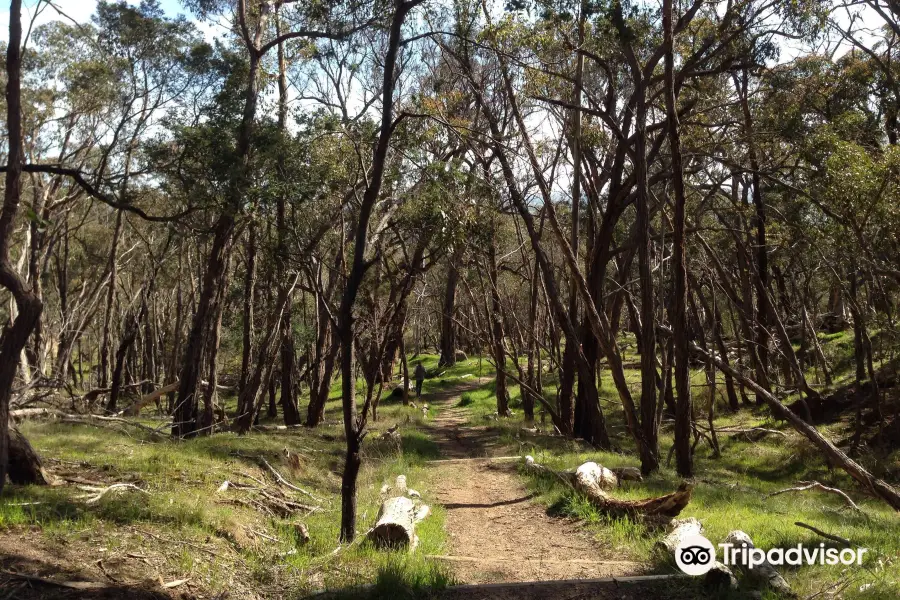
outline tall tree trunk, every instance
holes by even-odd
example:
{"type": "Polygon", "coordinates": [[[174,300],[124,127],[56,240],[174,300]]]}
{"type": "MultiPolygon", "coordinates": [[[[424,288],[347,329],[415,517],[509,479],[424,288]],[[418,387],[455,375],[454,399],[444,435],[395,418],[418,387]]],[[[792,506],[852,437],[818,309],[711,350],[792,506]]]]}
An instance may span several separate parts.
{"type": "Polygon", "coordinates": [[[540,365],[535,363],[541,350],[538,341],[538,305],[539,283],[539,266],[535,263],[532,269],[530,284],[528,333],[527,368],[527,385],[536,392],[521,387],[521,392],[525,421],[530,422],[534,420],[534,412],[536,399],[534,395],[543,391],[537,382],[536,369],[540,370],[540,365]]]}
{"type": "MultiPolygon", "coordinates": [[[[246,385],[251,365],[253,348],[254,314],[254,303],[256,295],[256,257],[257,253],[256,224],[252,220],[248,227],[248,237],[246,245],[245,270],[243,301],[242,336],[242,357],[240,377],[237,395],[241,395],[246,385]]],[[[238,407],[240,413],[243,407],[238,407]]]]}
{"type": "Polygon", "coordinates": [[[506,353],[504,347],[505,334],[503,324],[503,309],[499,289],[498,267],[496,253],[497,240],[495,236],[488,247],[488,268],[491,302],[491,332],[492,352],[496,367],[495,389],[497,409],[497,416],[506,417],[512,416],[509,409],[509,396],[507,387],[506,366],[506,353]]]}
{"type": "Polygon", "coordinates": [[[117,281],[117,256],[122,227],[122,212],[117,210],[112,242],[108,259],[108,267],[109,276],[103,325],[101,336],[100,357],[100,368],[99,372],[100,378],[99,387],[107,387],[110,375],[109,360],[111,341],[111,327],[115,305],[115,296],[117,281]]]}
{"type": "Polygon", "coordinates": [[[768,328],[769,324],[768,279],[769,272],[768,262],[765,207],[761,187],[761,179],[759,159],[754,134],[754,125],[749,103],[749,72],[744,68],[740,82],[740,102],[744,120],[744,128],[751,171],[752,189],[752,196],[755,212],[754,216],[756,260],[754,277],[757,299],[757,313],[756,317],[757,333],[757,352],[762,371],[768,371],[768,347],[769,343],[768,328]]]}
{"type": "Polygon", "coordinates": [[[22,141],[21,86],[21,51],[22,37],[21,14],[21,0],[11,0],[9,16],[9,34],[6,65],[7,78],[6,95],[7,106],[8,162],[5,178],[4,200],[0,218],[0,286],[9,291],[14,299],[17,313],[9,326],[5,326],[0,334],[0,494],[5,486],[9,459],[9,405],[17,366],[22,352],[41,315],[43,305],[13,267],[10,257],[10,249],[21,198],[22,141]]]}
{"type": "Polygon", "coordinates": [[[110,387],[110,391],[106,409],[106,413],[115,413],[118,409],[117,402],[122,384],[123,369],[126,355],[137,337],[139,322],[146,310],[146,300],[142,291],[142,298],[138,315],[129,315],[126,317],[127,323],[116,352],[110,387]]]}
{"type": "Polygon", "coordinates": [[[636,134],[635,151],[636,155],[637,189],[636,199],[638,238],[638,250],[641,304],[640,308],[641,324],[641,425],[644,439],[648,447],[649,451],[642,460],[641,470],[645,474],[655,471],[659,468],[658,448],[658,425],[656,421],[656,357],[656,345],[654,288],[651,262],[652,258],[646,152],[646,127],[647,109],[645,95],[645,84],[638,69],[634,69],[637,103],[636,134]]]}
{"type": "Polygon", "coordinates": [[[673,257],[675,282],[673,315],[675,380],[677,393],[674,435],[677,473],[683,477],[690,477],[694,474],[690,442],[691,432],[691,416],[690,373],[687,322],[687,273],[685,239],[685,194],[674,77],[674,47],[673,0],[664,0],[663,9],[665,59],[665,94],[669,141],[672,158],[674,201],[674,253],[673,257]]]}
{"type": "MultiPolygon", "coordinates": [[[[584,55],[579,51],[576,55],[576,69],[573,94],[573,104],[576,108],[571,111],[571,129],[569,141],[573,165],[570,243],[572,251],[577,258],[579,253],[581,188],[581,176],[582,170],[581,157],[582,115],[580,108],[582,101],[582,89],[584,66],[584,55]]],[[[573,395],[576,372],[576,356],[581,340],[580,335],[578,339],[567,339],[560,375],[559,411],[561,420],[567,429],[560,433],[571,434],[575,418],[573,407],[573,395]]],[[[577,322],[579,306],[577,285],[573,278],[569,287],[568,312],[573,322],[577,322]]],[[[583,1],[579,11],[579,48],[583,42],[584,34],[585,5],[583,1]]],[[[585,373],[579,373],[580,378],[585,373]]]]}
{"type": "Polygon", "coordinates": [[[458,263],[461,258],[461,252],[457,250],[452,254],[448,267],[447,278],[441,316],[441,348],[439,366],[448,367],[455,365],[456,361],[456,325],[455,321],[456,293],[459,278],[458,263]]]}
{"type": "MultiPolygon", "coordinates": [[[[199,373],[207,337],[219,316],[213,304],[218,289],[224,287],[228,260],[230,256],[232,236],[236,223],[236,215],[243,200],[247,183],[246,173],[249,157],[252,131],[258,102],[260,61],[262,57],[259,50],[266,20],[265,11],[257,24],[255,38],[249,48],[249,65],[242,118],[236,141],[236,154],[241,162],[232,172],[228,187],[228,204],[220,213],[213,228],[214,237],[207,261],[197,305],[186,345],[181,374],[179,391],[176,401],[173,435],[179,437],[192,436],[197,428],[197,397],[199,373]]],[[[242,2],[239,9],[244,10],[245,6],[242,2]]]]}
{"type": "MultiPolygon", "coordinates": [[[[297,386],[294,379],[296,358],[296,350],[294,342],[292,324],[292,302],[289,296],[286,301],[285,313],[281,323],[280,384],[281,402],[284,421],[286,425],[299,425],[302,420],[297,401],[297,386]]],[[[278,275],[279,287],[287,286],[289,277],[287,265],[288,253],[287,243],[286,204],[285,193],[279,193],[277,200],[276,212],[277,244],[276,267],[278,275]]],[[[283,136],[287,136],[288,97],[285,54],[283,43],[279,42],[277,49],[277,55],[279,72],[278,81],[279,96],[278,105],[278,124],[283,136]]],[[[281,35],[281,18],[276,14],[276,34],[281,35]]],[[[279,170],[285,170],[284,159],[279,157],[279,170]]]]}
{"type": "MultiPolygon", "coordinates": [[[[306,422],[306,427],[314,427],[321,423],[324,417],[324,408],[330,391],[335,365],[340,348],[340,340],[334,333],[328,304],[333,294],[337,278],[332,276],[327,287],[323,289],[321,278],[321,264],[314,276],[318,281],[315,287],[317,336],[314,351],[314,363],[311,369],[310,394],[310,401],[308,407],[306,422]]],[[[335,255],[335,264],[334,273],[339,273],[343,260],[343,243],[335,255]]]]}
{"type": "Polygon", "coordinates": [[[227,211],[219,216],[214,229],[214,237],[202,283],[197,305],[184,353],[179,381],[179,389],[174,409],[174,420],[172,435],[178,437],[188,437],[193,435],[197,428],[198,399],[200,372],[204,354],[204,347],[211,328],[210,319],[217,319],[215,308],[215,297],[219,289],[224,286],[231,239],[235,223],[233,216],[227,211]]]}

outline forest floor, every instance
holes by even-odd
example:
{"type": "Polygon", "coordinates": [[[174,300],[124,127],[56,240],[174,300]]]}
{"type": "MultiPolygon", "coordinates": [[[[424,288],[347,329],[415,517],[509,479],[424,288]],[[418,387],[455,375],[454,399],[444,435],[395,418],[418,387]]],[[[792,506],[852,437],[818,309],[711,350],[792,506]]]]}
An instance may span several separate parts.
{"type": "MultiPolygon", "coordinates": [[[[516,458],[529,454],[554,469],[570,469],[589,459],[610,467],[637,465],[611,385],[601,388],[601,399],[616,450],[606,453],[523,422],[517,386],[510,389],[513,418],[497,420],[492,368],[475,357],[447,370],[437,369],[437,356],[421,356],[434,378],[425,381],[426,418],[420,407],[405,406],[393,395],[384,398],[364,444],[358,498],[359,532],[374,523],[384,485],[402,473],[434,511],[417,529],[420,541],[417,552],[381,552],[363,540],[349,547],[338,545],[340,474],[344,457],[338,383],[326,408],[326,422],[318,428],[279,429],[275,418],[247,437],[224,433],[182,442],[153,439],[142,430],[31,420],[19,426],[41,454],[57,486],[9,486],[0,503],[0,600],[58,598],[305,598],[327,589],[348,598],[536,599],[705,598],[693,579],[642,580],[631,584],[627,578],[678,574],[670,559],[652,551],[659,534],[627,519],[609,519],[555,479],[526,474],[516,458]],[[262,460],[316,498],[300,494],[278,484],[262,460]],[[134,485],[93,501],[85,488],[101,488],[120,482],[134,485]],[[283,511],[269,496],[316,508],[283,511]],[[380,439],[380,432],[399,425],[401,443],[380,439]],[[617,584],[573,581],[626,576],[617,584]],[[309,528],[308,542],[297,533],[299,522],[309,528]],[[224,480],[236,484],[220,492],[224,480]]],[[[802,598],[900,599],[900,524],[891,509],[863,493],[843,472],[832,470],[802,437],[758,407],[745,407],[733,415],[720,408],[717,420],[721,457],[701,441],[695,452],[697,476],[693,499],[682,515],[699,517],[714,544],[736,527],[747,532],[762,548],[821,543],[821,537],[793,525],[800,520],[870,549],[860,569],[819,566],[785,569],[784,575],[802,598]],[[839,497],[814,492],[768,495],[811,479],[848,491],[863,512],[848,511],[839,497]],[[745,434],[756,426],[771,431],[762,437],[745,434]]],[[[665,461],[658,473],[615,494],[632,499],[670,492],[680,480],[665,461]]],[[[900,451],[881,456],[866,450],[857,459],[896,485],[900,471],[900,451]]],[[[819,425],[832,440],[847,439],[853,427],[844,419],[819,425]]],[[[702,373],[697,373],[695,403],[699,412],[706,408],[702,373]]],[[[671,445],[671,424],[664,421],[660,443],[664,457],[671,445]]],[[[157,427],[165,422],[147,414],[140,422],[157,427]]],[[[627,370],[630,384],[640,385],[636,369],[627,370]]]]}

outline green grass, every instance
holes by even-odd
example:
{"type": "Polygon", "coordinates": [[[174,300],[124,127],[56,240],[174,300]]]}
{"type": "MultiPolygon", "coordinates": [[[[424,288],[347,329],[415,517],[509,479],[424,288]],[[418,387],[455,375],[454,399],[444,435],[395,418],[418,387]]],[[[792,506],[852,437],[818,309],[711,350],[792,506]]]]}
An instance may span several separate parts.
{"type": "MultiPolygon", "coordinates": [[[[361,532],[375,521],[382,486],[403,473],[435,511],[417,530],[421,542],[416,552],[381,552],[364,542],[334,553],[338,540],[340,479],[344,456],[339,380],[334,383],[325,412],[326,423],[319,428],[260,433],[240,437],[228,433],[182,442],[152,442],[139,435],[80,425],[26,422],[23,431],[55,470],[65,467],[87,479],[133,482],[152,494],[126,492],[87,506],[74,485],[55,487],[9,487],[0,506],[0,534],[38,529],[46,541],[72,548],[101,545],[111,552],[139,552],[161,558],[160,575],[173,580],[189,573],[212,594],[264,588],[287,597],[300,597],[316,589],[344,590],[349,597],[401,598],[421,596],[452,583],[448,569],[423,557],[446,552],[445,512],[432,501],[437,487],[426,462],[440,456],[420,410],[405,406],[387,385],[379,406],[379,418],[363,445],[364,463],[359,482],[358,527],[361,532]],[[274,517],[245,506],[225,503],[216,490],[224,480],[252,483],[245,475],[265,479],[258,458],[264,457],[297,485],[320,497],[323,510],[300,519],[309,527],[310,543],[299,544],[293,519],[274,517]],[[402,447],[378,438],[378,432],[399,423],[402,447]],[[285,449],[300,455],[302,467],[292,472],[283,458],[285,449]],[[205,555],[184,543],[213,550],[219,559],[197,560],[205,555]],[[279,541],[256,538],[244,528],[263,532],[279,541]]],[[[832,471],[805,440],[768,416],[767,408],[743,408],[737,415],[726,412],[723,380],[719,377],[716,428],[761,426],[786,432],[787,437],[771,435],[754,444],[739,436],[720,434],[721,457],[716,459],[703,441],[695,454],[697,480],[693,500],[682,515],[699,517],[714,544],[734,528],[745,530],[761,548],[820,543],[818,536],[793,524],[799,520],[869,548],[862,570],[824,566],[784,568],[785,577],[803,597],[846,583],[843,598],[900,598],[900,519],[879,501],[859,494],[858,487],[841,471],[832,471]],[[812,479],[846,490],[863,507],[865,517],[846,511],[838,498],[816,491],[765,498],[766,494],[812,479]]],[[[409,360],[411,372],[419,359],[430,373],[424,387],[426,396],[464,385],[476,386],[462,394],[457,405],[466,409],[470,425],[487,426],[505,453],[532,454],[539,463],[565,470],[590,459],[609,467],[637,465],[633,442],[625,431],[618,394],[604,370],[599,394],[616,452],[598,452],[582,442],[553,435],[549,418],[542,424],[539,405],[536,424],[545,434],[524,435],[519,386],[509,383],[511,419],[496,419],[495,372],[489,361],[473,357],[450,368],[438,368],[438,355],[422,354],[409,360]]],[[[580,519],[599,542],[601,555],[647,562],[662,573],[674,570],[671,559],[653,552],[659,534],[632,520],[605,517],[582,497],[563,487],[557,479],[522,475],[551,514],[580,519]]],[[[663,423],[659,440],[663,469],[646,480],[616,491],[618,497],[634,499],[670,492],[680,481],[665,460],[672,443],[671,423],[663,423]]],[[[852,335],[843,333],[821,337],[825,351],[836,370],[836,385],[846,380],[851,365],[852,335]]],[[[878,475],[895,482],[900,471],[900,450],[886,457],[860,456],[858,460],[878,475]]],[[[640,398],[640,377],[631,334],[620,340],[629,385],[636,400],[640,398]]],[[[691,375],[698,420],[703,420],[710,399],[702,370],[691,375]]],[[[847,437],[847,422],[819,427],[831,440],[847,437]]],[[[552,401],[557,391],[556,375],[544,374],[545,396],[552,401]]],[[[234,497],[245,498],[248,492],[234,491],[234,497]]]]}
{"type": "Polygon", "coordinates": [[[444,511],[435,503],[425,461],[438,457],[437,447],[421,426],[421,413],[398,402],[384,402],[363,447],[363,465],[358,484],[358,530],[361,534],[374,523],[381,501],[380,488],[401,473],[433,508],[433,513],[417,528],[420,543],[415,553],[379,551],[364,541],[333,555],[338,545],[340,517],[340,479],[344,455],[343,431],[339,418],[339,403],[336,398],[327,404],[326,425],[312,430],[303,428],[238,436],[228,432],[181,442],[153,442],[138,434],[88,426],[29,421],[21,429],[53,470],[104,483],[131,481],[150,495],[132,491],[108,495],[95,504],[86,504],[76,483],[57,487],[9,486],[0,505],[0,534],[38,528],[45,540],[73,548],[86,544],[85,537],[112,552],[148,554],[161,559],[160,575],[174,579],[189,575],[212,594],[257,589],[279,590],[287,597],[300,597],[316,589],[351,589],[364,584],[404,581],[409,591],[448,584],[451,576],[445,567],[426,562],[422,555],[445,553],[444,511]],[[295,494],[296,501],[321,505],[322,510],[303,517],[275,517],[250,507],[233,504],[228,500],[249,500],[255,493],[232,488],[223,494],[215,492],[224,480],[254,485],[252,478],[267,480],[268,474],[259,466],[263,457],[295,484],[315,494],[317,501],[295,494]],[[378,438],[377,432],[400,423],[402,446],[378,438]],[[297,520],[307,525],[311,541],[300,545],[294,525],[297,520]],[[293,472],[283,456],[286,449],[300,456],[300,468],[293,472]],[[184,544],[207,548],[219,557],[211,562],[209,556],[184,544]],[[248,530],[260,532],[278,541],[260,537],[248,530]]]}
{"type": "MultiPolygon", "coordinates": [[[[704,533],[714,544],[721,542],[730,531],[738,528],[749,534],[757,546],[765,548],[795,546],[799,543],[817,546],[824,539],[793,524],[800,521],[852,541],[855,546],[869,548],[862,567],[822,566],[782,567],[783,575],[802,598],[831,589],[841,589],[840,597],[858,599],[900,599],[900,517],[880,500],[860,494],[858,485],[842,471],[831,469],[809,442],[783,423],[771,421],[766,408],[744,408],[735,415],[726,411],[723,382],[719,379],[716,427],[762,427],[784,431],[787,437],[772,435],[753,443],[738,435],[719,434],[721,457],[715,459],[707,443],[701,442],[695,454],[696,485],[691,502],[681,516],[695,516],[703,523],[704,533]],[[837,496],[814,491],[784,494],[766,499],[766,495],[811,479],[847,491],[862,508],[864,516],[848,510],[837,496]]],[[[651,563],[662,573],[676,570],[671,558],[654,552],[654,544],[661,535],[630,519],[614,519],[599,513],[593,505],[555,478],[523,472],[523,476],[551,513],[582,519],[599,543],[613,555],[651,563]]],[[[615,445],[628,453],[601,452],[571,442],[560,443],[559,438],[541,437],[518,441],[523,452],[533,454],[537,462],[559,470],[571,469],[590,459],[608,467],[639,465],[631,443],[624,431],[617,396],[613,386],[605,381],[600,395],[615,445]]],[[[660,435],[661,471],[639,483],[629,483],[614,494],[621,499],[637,499],[672,492],[681,480],[665,460],[673,443],[671,423],[664,423],[660,435]]],[[[824,339],[826,351],[843,370],[836,371],[836,382],[847,375],[846,353],[853,350],[852,336],[842,332],[824,339]]],[[[886,476],[896,484],[896,474],[900,472],[900,450],[886,457],[861,456],[856,459],[879,476],[886,476]]],[[[818,427],[830,440],[846,437],[849,424],[838,422],[818,427]]],[[[708,389],[694,387],[694,399],[698,419],[703,419],[709,400],[708,389]]],[[[638,369],[630,368],[625,372],[636,399],[640,397],[638,369]]],[[[523,425],[513,418],[497,425],[509,434],[523,425]]],[[[699,371],[692,374],[692,385],[703,386],[706,375],[699,371]]],[[[626,364],[635,359],[625,354],[626,364]]]]}

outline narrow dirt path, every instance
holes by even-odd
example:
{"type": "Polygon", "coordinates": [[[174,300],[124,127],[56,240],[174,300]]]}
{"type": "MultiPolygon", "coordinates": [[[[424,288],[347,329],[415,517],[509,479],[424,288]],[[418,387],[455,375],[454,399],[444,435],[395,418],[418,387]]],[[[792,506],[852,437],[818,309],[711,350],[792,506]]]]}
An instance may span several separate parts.
{"type": "Polygon", "coordinates": [[[497,583],[614,577],[638,575],[644,571],[639,563],[616,560],[612,557],[605,557],[589,535],[572,522],[548,516],[544,507],[535,503],[515,473],[516,460],[495,459],[503,450],[496,442],[496,434],[487,427],[466,425],[467,410],[456,406],[464,389],[456,388],[426,398],[436,413],[430,424],[430,432],[445,460],[434,461],[437,499],[447,510],[447,528],[450,540],[450,556],[438,558],[451,564],[458,579],[466,583],[497,583]]]}

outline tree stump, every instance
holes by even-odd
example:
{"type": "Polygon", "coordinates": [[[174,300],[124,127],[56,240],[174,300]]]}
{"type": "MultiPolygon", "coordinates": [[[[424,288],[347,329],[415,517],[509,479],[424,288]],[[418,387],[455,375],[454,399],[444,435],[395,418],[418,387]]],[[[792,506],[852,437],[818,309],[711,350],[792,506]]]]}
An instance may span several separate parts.
{"type": "Polygon", "coordinates": [[[50,477],[45,471],[39,456],[24,436],[14,427],[9,428],[9,458],[8,475],[11,482],[16,484],[49,485],[50,477]]]}

